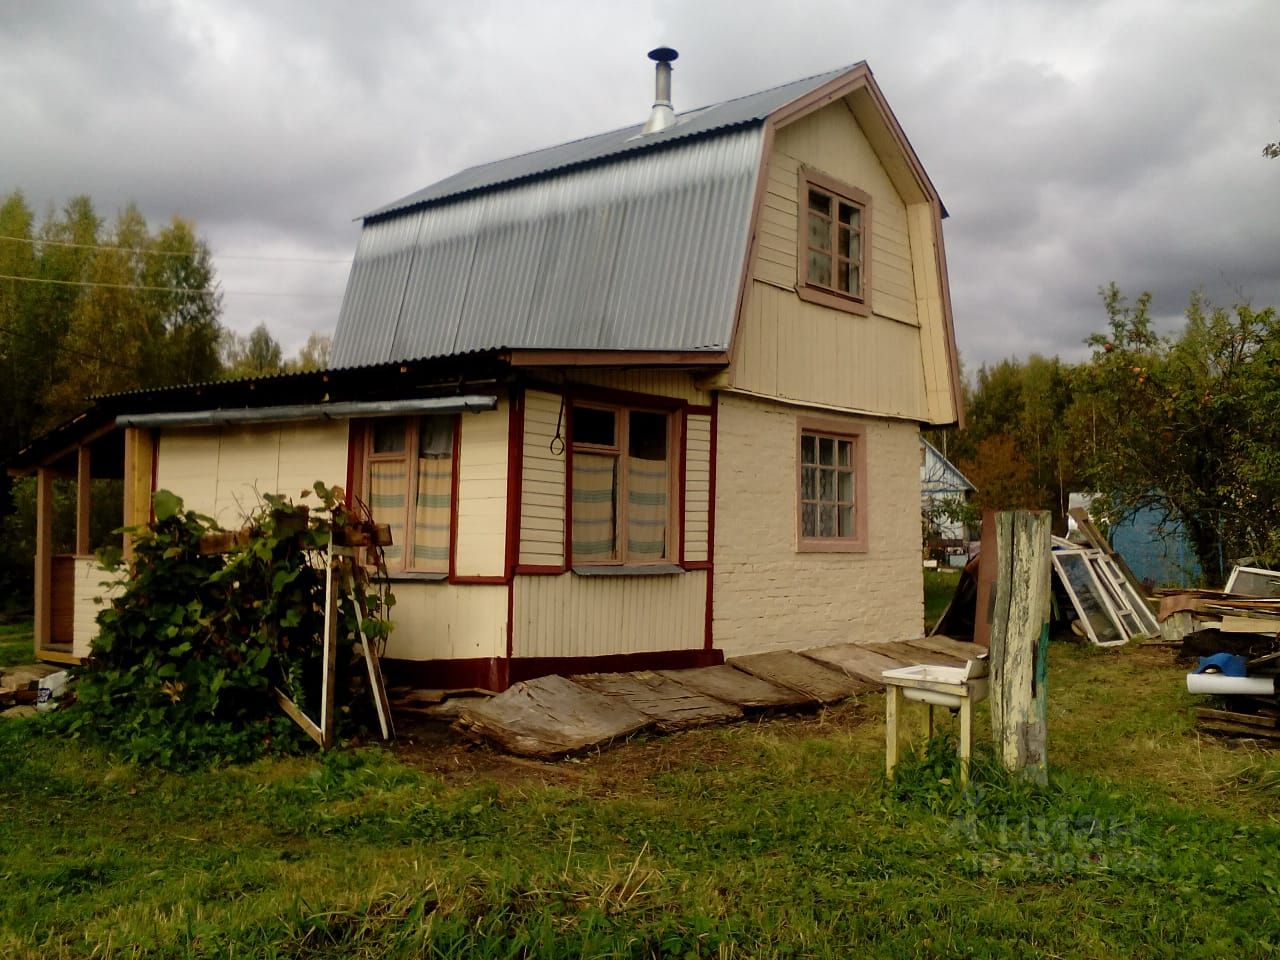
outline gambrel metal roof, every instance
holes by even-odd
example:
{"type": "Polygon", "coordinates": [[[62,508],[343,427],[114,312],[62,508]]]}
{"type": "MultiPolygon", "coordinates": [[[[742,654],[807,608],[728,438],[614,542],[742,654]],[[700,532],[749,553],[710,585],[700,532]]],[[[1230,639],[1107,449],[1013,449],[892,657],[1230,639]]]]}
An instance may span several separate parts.
{"type": "Polygon", "coordinates": [[[640,350],[718,353],[728,350],[749,237],[752,205],[762,158],[764,121],[770,114],[854,68],[845,68],[679,115],[673,126],[642,137],[642,124],[469,169],[367,214],[335,334],[332,362],[343,367],[491,349],[640,350]]]}

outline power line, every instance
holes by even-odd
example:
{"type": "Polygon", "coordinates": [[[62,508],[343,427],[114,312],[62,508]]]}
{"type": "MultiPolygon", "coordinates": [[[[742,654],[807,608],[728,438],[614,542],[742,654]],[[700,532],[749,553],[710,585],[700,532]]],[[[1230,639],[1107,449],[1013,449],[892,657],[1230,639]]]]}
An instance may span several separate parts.
{"type": "MultiPolygon", "coordinates": [[[[144,375],[144,369],[114,359],[106,356],[76,349],[61,342],[55,348],[56,352],[73,354],[80,357],[94,360],[117,367],[139,375],[144,375]]],[[[47,345],[49,341],[48,336],[28,334],[9,327],[0,329],[4,334],[12,337],[16,337],[47,345]]]]}
{"type": "MultiPolygon", "coordinates": [[[[40,239],[0,235],[0,241],[20,242],[36,246],[49,245],[68,248],[123,252],[157,256],[191,257],[189,252],[154,250],[141,248],[40,239]]],[[[342,259],[248,255],[220,254],[210,251],[210,255],[213,259],[330,264],[351,264],[351,258],[342,259]]]]}
{"type": "MultiPolygon", "coordinates": [[[[171,287],[84,281],[61,280],[49,278],[22,277],[14,275],[0,274],[0,280],[9,280],[21,282],[94,288],[117,289],[144,292],[162,292],[184,294],[190,296],[204,297],[216,295],[219,291],[171,287]]],[[[321,298],[338,299],[343,296],[339,294],[269,291],[233,291],[223,290],[222,293],[233,296],[253,296],[299,298],[321,298]]]]}

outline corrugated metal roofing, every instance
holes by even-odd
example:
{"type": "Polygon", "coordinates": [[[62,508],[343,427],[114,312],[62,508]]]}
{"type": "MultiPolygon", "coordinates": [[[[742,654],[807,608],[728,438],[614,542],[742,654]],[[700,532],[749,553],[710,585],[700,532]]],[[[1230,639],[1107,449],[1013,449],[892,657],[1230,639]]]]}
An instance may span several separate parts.
{"type": "Polygon", "coordinates": [[[340,366],[434,357],[494,348],[720,351],[728,348],[750,227],[750,214],[762,149],[762,126],[756,125],[677,143],[662,151],[640,151],[565,172],[406,211],[397,216],[367,222],[359,242],[335,336],[332,360],[340,366]]]}
{"type": "Polygon", "coordinates": [[[675,125],[641,137],[644,120],[632,126],[469,168],[366,214],[365,218],[376,218],[393,212],[578,166],[608,159],[743,125],[760,123],[777,109],[805,95],[860,64],[855,64],[731,100],[678,114],[675,125]]]}
{"type": "Polygon", "coordinates": [[[467,351],[499,349],[722,351],[729,347],[740,278],[749,238],[751,207],[760,166],[764,120],[774,112],[854,68],[847,67],[679,115],[674,126],[643,136],[641,124],[469,169],[367,214],[334,337],[332,363],[343,366],[450,356],[467,351]]]}

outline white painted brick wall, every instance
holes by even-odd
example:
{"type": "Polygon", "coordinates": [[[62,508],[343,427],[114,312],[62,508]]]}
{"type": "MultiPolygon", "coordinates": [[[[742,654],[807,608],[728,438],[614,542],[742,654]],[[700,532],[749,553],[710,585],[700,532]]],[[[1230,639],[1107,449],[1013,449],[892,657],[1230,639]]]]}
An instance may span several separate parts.
{"type": "Polygon", "coordinates": [[[923,623],[918,427],[913,423],[852,417],[722,393],[718,413],[714,607],[714,643],[728,656],[778,649],[797,649],[858,640],[891,641],[921,635],[923,623]],[[868,477],[869,549],[865,554],[796,552],[796,423],[798,416],[859,423],[865,428],[868,477]]]}

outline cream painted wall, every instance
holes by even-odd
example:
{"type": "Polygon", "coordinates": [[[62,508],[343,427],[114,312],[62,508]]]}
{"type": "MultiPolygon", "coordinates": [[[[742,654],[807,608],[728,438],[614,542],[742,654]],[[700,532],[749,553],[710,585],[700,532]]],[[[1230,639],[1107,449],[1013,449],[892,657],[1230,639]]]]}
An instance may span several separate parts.
{"type": "Polygon", "coordinates": [[[187,508],[209,515],[225,528],[238,528],[257,507],[262,493],[283,493],[295,499],[318,480],[332,486],[346,484],[348,427],[345,421],[319,421],[302,423],[270,424],[202,429],[173,429],[162,431],[157,448],[157,489],[167,489],[182,497],[187,508]]]}
{"type": "Polygon", "coordinates": [[[515,581],[513,632],[513,654],[517,657],[580,657],[703,648],[705,636],[706,571],[691,571],[660,576],[581,576],[571,573],[555,576],[518,576],[515,581]]]}
{"type": "Polygon", "coordinates": [[[455,568],[457,576],[502,576],[505,572],[507,479],[510,402],[503,397],[494,411],[462,415],[460,439],[455,568]]]}
{"type": "MultiPolygon", "coordinates": [[[[729,395],[721,396],[718,414],[716,532],[713,637],[726,656],[777,649],[796,649],[852,641],[890,641],[921,635],[923,616],[919,498],[919,433],[915,423],[847,417],[848,422],[862,424],[866,430],[867,492],[869,548],[865,554],[796,552],[797,417],[812,416],[812,410],[729,395]]],[[[840,419],[840,414],[822,413],[823,419],[840,419]]]]}
{"type": "Polygon", "coordinates": [[[519,560],[520,564],[559,566],[564,563],[565,523],[566,459],[562,443],[552,450],[558,427],[563,438],[565,428],[561,416],[561,399],[558,395],[530,389],[526,394],[523,454],[523,476],[520,527],[520,551],[519,560]]]}
{"type": "Polygon", "coordinates": [[[685,561],[708,561],[710,488],[711,416],[698,414],[687,416],[686,460],[685,473],[685,524],[684,541],[685,561]]]}
{"type": "Polygon", "coordinates": [[[722,382],[732,390],[855,412],[941,423],[954,420],[942,281],[939,273],[932,207],[915,196],[909,204],[903,198],[845,100],[839,100],[778,130],[767,162],[752,272],[735,339],[732,368],[722,382]],[[800,224],[799,171],[802,166],[812,167],[871,194],[870,243],[871,316],[862,317],[800,300],[796,292],[798,231],[800,224]]]}
{"type": "Polygon", "coordinates": [[[392,612],[394,627],[388,642],[386,655],[391,658],[409,660],[462,659],[503,657],[506,653],[507,586],[503,585],[463,585],[440,582],[418,583],[401,581],[391,585],[396,602],[392,612]]]}

